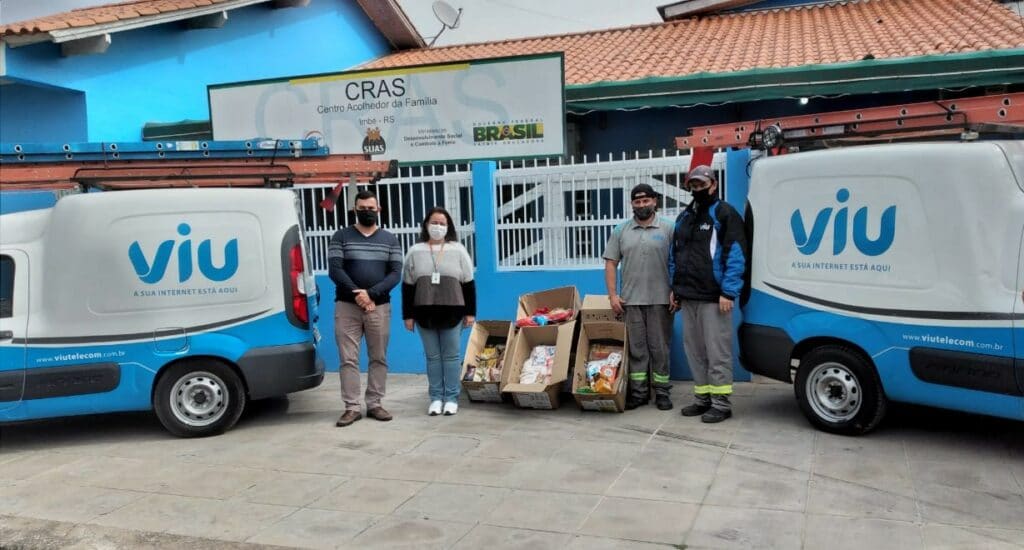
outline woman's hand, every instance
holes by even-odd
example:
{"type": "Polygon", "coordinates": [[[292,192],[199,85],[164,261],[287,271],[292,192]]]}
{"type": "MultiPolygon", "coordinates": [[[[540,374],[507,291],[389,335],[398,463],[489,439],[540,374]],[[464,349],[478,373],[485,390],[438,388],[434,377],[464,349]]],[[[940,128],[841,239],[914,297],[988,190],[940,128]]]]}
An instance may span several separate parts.
{"type": "Polygon", "coordinates": [[[475,321],[475,316],[465,316],[463,320],[463,324],[464,328],[471,328],[475,321]]]}
{"type": "Polygon", "coordinates": [[[414,320],[412,319],[405,319],[404,322],[405,327],[408,331],[413,332],[414,330],[414,320]]]}

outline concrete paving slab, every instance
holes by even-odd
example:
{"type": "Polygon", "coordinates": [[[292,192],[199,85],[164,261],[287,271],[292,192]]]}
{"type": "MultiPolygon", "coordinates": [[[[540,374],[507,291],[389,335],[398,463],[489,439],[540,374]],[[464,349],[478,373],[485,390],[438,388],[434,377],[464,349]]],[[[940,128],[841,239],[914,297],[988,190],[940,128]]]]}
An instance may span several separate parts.
{"type": "Polygon", "coordinates": [[[494,550],[529,550],[558,549],[565,548],[573,537],[568,534],[510,528],[487,525],[478,525],[454,546],[452,550],[477,550],[481,549],[494,550]]]}
{"type": "Polygon", "coordinates": [[[678,550],[679,545],[667,545],[627,540],[577,535],[572,540],[565,550],[671,550],[673,549],[678,550]]]}
{"type": "Polygon", "coordinates": [[[372,514],[389,514],[411,498],[427,485],[422,482],[381,479],[361,479],[355,478],[343,483],[309,505],[312,508],[372,514]]]}
{"type": "Polygon", "coordinates": [[[807,518],[804,548],[827,548],[831,550],[860,550],[867,548],[874,550],[916,550],[925,548],[920,526],[910,522],[891,521],[879,519],[857,519],[841,517],[809,514],[807,518]]]}
{"type": "Polygon", "coordinates": [[[925,547],[929,550],[1019,550],[1024,547],[1024,531],[1020,531],[932,524],[925,524],[922,528],[925,547]]]}
{"type": "Polygon", "coordinates": [[[682,544],[693,523],[699,507],[693,504],[609,497],[603,499],[587,519],[579,533],[588,535],[674,545],[682,544]]]}
{"type": "Polygon", "coordinates": [[[511,493],[511,489],[457,484],[433,483],[424,488],[394,511],[394,515],[424,519],[475,523],[481,518],[486,517],[511,493]]]}
{"type": "Polygon", "coordinates": [[[247,539],[246,542],[291,547],[316,548],[341,548],[352,547],[354,538],[380,520],[383,516],[350,512],[309,509],[299,509],[292,514],[265,528],[247,539]]]}
{"type": "Polygon", "coordinates": [[[352,541],[350,548],[369,549],[421,549],[426,550],[451,548],[474,527],[474,523],[466,523],[408,518],[393,516],[384,519],[364,531],[352,541]]]}
{"type": "Polygon", "coordinates": [[[483,522],[489,525],[527,529],[575,533],[598,504],[602,497],[590,495],[517,490],[509,495],[483,522]]]}
{"type": "Polygon", "coordinates": [[[343,483],[352,479],[342,476],[337,476],[313,474],[304,474],[284,472],[265,472],[264,478],[256,482],[236,497],[237,499],[260,504],[270,504],[301,507],[308,505],[332,492],[343,483]]]}
{"type": "Polygon", "coordinates": [[[705,505],[699,511],[692,528],[685,541],[686,548],[751,549],[801,548],[804,515],[800,513],[760,509],[725,507],[705,505]]]}
{"type": "Polygon", "coordinates": [[[705,503],[724,506],[747,507],[803,512],[806,506],[809,474],[800,470],[785,467],[742,456],[726,455],[718,469],[705,503]]]}
{"type": "Polygon", "coordinates": [[[894,492],[867,486],[858,482],[814,475],[810,483],[807,507],[807,511],[811,513],[826,514],[856,518],[874,518],[904,521],[920,521],[919,512],[916,501],[913,496],[908,497],[901,494],[902,490],[898,489],[894,492]]]}

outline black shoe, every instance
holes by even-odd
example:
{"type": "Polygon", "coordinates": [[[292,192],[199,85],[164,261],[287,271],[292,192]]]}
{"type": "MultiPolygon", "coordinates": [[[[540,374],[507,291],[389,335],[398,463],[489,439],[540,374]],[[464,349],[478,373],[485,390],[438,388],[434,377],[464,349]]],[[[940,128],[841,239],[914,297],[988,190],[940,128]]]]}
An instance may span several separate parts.
{"type": "Polygon", "coordinates": [[[625,407],[626,410],[632,410],[638,408],[638,407],[647,405],[649,402],[649,398],[636,399],[631,397],[627,399],[625,407]]]}
{"type": "Polygon", "coordinates": [[[731,410],[724,410],[712,408],[702,415],[701,419],[703,423],[716,423],[721,422],[731,417],[731,410]]]}
{"type": "Polygon", "coordinates": [[[660,410],[671,410],[673,407],[673,403],[667,395],[658,395],[655,401],[656,407],[660,410]]]}
{"type": "Polygon", "coordinates": [[[711,405],[709,404],[694,403],[682,408],[681,411],[682,416],[689,417],[702,415],[707,412],[711,409],[711,405]]]}

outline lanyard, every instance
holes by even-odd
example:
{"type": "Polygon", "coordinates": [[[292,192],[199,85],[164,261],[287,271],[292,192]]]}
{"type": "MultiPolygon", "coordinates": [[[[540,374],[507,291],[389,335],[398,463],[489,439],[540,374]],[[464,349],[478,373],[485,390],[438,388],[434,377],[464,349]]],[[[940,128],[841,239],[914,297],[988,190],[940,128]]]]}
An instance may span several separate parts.
{"type": "Polygon", "coordinates": [[[445,250],[444,248],[445,244],[443,241],[440,247],[439,251],[436,256],[433,251],[432,246],[428,244],[428,248],[430,252],[431,257],[434,268],[433,272],[438,273],[439,271],[438,265],[442,258],[445,250]]]}

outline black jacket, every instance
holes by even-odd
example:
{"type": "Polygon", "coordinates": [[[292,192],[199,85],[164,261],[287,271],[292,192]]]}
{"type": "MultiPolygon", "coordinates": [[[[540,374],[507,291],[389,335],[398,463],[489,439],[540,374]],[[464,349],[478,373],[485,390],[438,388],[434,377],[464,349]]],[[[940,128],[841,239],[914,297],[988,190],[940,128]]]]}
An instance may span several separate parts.
{"type": "Polygon", "coordinates": [[[734,301],[742,291],[746,257],[746,245],[742,219],[737,211],[726,202],[717,200],[705,208],[692,203],[676,218],[672,247],[674,266],[672,288],[677,298],[700,301],[717,302],[722,296],[734,301]]]}

